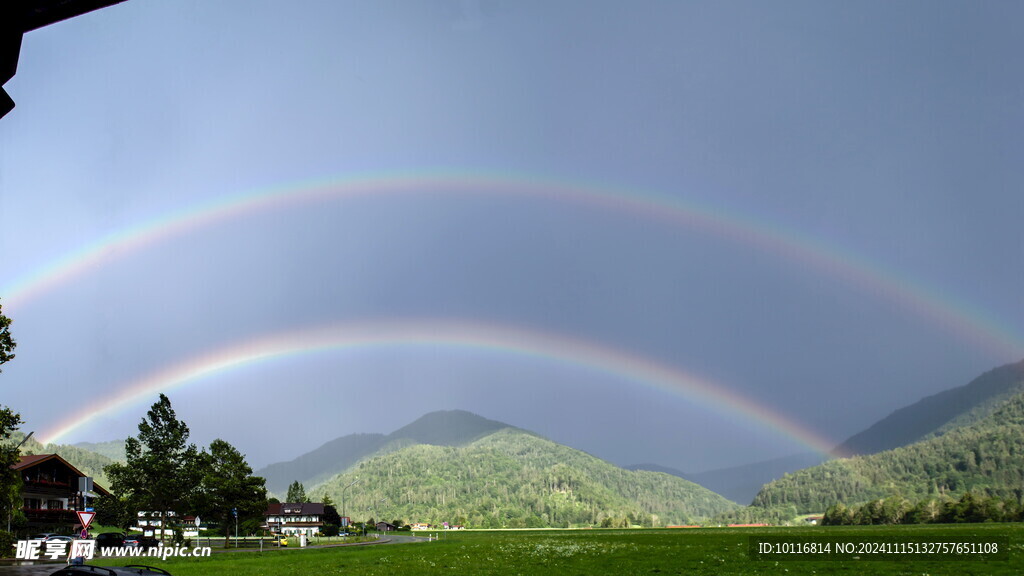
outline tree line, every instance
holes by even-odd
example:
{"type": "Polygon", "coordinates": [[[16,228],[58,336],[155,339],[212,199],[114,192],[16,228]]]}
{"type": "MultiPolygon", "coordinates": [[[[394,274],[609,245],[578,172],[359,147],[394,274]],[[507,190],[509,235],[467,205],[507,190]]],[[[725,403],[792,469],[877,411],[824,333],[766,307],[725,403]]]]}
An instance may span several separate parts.
{"type": "Polygon", "coordinates": [[[842,504],[836,504],[828,508],[822,520],[822,525],[881,525],[904,524],[1004,522],[1024,522],[1024,507],[1018,499],[980,496],[967,491],[958,499],[940,499],[932,498],[912,502],[906,498],[896,497],[874,500],[858,506],[848,507],[842,504]]]}

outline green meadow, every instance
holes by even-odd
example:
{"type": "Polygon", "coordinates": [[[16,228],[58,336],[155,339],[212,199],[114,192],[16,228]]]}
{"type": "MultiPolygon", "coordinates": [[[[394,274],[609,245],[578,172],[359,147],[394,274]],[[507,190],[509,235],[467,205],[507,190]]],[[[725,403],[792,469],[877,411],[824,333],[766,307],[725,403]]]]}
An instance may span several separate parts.
{"type": "MultiPolygon", "coordinates": [[[[612,573],[627,574],[741,575],[761,574],[800,575],[851,574],[926,576],[1017,575],[1024,571],[1024,526],[1016,523],[933,526],[679,529],[472,531],[443,534],[443,539],[433,542],[371,545],[315,549],[293,549],[264,552],[213,553],[212,558],[157,560],[147,562],[179,576],[208,575],[269,576],[324,574],[392,575],[399,574],[436,575],[470,575],[551,574],[584,575],[612,573]],[[894,560],[796,558],[788,560],[758,560],[749,553],[750,539],[780,536],[810,540],[824,535],[837,540],[971,542],[992,541],[1009,542],[1004,560],[959,559],[917,559],[908,557],[894,560]]],[[[119,565],[134,563],[124,560],[95,560],[92,564],[119,565]]]]}

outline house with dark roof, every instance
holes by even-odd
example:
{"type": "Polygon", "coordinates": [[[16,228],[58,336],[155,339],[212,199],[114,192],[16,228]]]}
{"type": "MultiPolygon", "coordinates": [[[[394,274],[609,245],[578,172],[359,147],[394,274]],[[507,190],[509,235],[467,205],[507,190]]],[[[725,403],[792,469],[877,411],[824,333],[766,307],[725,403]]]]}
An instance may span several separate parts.
{"type": "MultiPolygon", "coordinates": [[[[21,509],[28,521],[28,527],[33,530],[52,529],[68,533],[79,524],[75,509],[81,509],[82,501],[78,479],[88,477],[57,454],[23,455],[12,468],[18,472],[22,481],[21,497],[22,503],[21,509]]],[[[94,484],[86,496],[90,498],[111,494],[99,485],[94,484]]]]}
{"type": "Polygon", "coordinates": [[[313,536],[319,534],[324,524],[323,520],[324,514],[324,503],[270,503],[265,514],[265,520],[264,528],[276,534],[299,535],[313,536]]]}

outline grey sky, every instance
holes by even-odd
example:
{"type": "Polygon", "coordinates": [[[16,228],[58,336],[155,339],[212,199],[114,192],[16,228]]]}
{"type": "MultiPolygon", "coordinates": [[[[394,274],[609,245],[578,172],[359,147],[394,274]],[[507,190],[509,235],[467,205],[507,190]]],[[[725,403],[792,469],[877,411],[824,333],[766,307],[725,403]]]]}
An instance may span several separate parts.
{"type": "MultiPolygon", "coordinates": [[[[993,319],[1024,342],[1024,205],[1021,4],[1010,2],[175,2],[133,1],[26,35],[17,77],[4,86],[19,105],[0,124],[0,287],[113,231],[245,191],[367,173],[502,173],[549,182],[584,182],[669,197],[810,239],[825,249],[861,259],[939,294],[953,308],[993,319]]],[[[448,318],[570,335],[654,359],[719,383],[836,441],[922,396],[965,383],[987,369],[1024,357],[984,345],[839,277],[758,247],[627,213],[539,197],[436,192],[422,196],[390,194],[299,204],[228,220],[127,254],[53,289],[21,308],[4,307],[19,343],[18,358],[3,368],[1,401],[20,411],[31,431],[70,417],[80,405],[189,358],[281,329],[382,320],[448,318]]],[[[291,456],[344,433],[392,430],[430,409],[462,408],[533,430],[619,463],[655,462],[692,472],[801,451],[801,446],[667,393],[590,371],[493,352],[394,348],[293,358],[229,372],[170,393],[200,443],[220,436],[240,447],[256,465],[291,456]],[[293,401],[309,412],[288,422],[267,420],[293,401]]],[[[104,440],[131,434],[150,400],[105,416],[70,440],[104,440]]]]}

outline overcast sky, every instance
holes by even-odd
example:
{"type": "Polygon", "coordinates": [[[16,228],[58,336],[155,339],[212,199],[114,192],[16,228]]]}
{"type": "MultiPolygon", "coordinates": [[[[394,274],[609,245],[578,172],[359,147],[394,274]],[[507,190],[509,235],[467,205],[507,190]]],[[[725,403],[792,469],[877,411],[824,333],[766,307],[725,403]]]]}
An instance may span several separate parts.
{"type": "MultiPolygon", "coordinates": [[[[430,326],[439,321],[567,339],[672,367],[837,442],[907,404],[1024,357],[1024,170],[1023,4],[1015,2],[498,2],[131,1],[25,35],[17,76],[5,85],[18,107],[0,122],[0,298],[19,346],[0,378],[0,402],[15,408],[40,435],[159,371],[256,339],[324,327],[430,326]],[[297,198],[203,222],[136,247],[112,242],[96,263],[40,290],[25,279],[102,239],[268,189],[297,198]],[[354,182],[358,192],[309,199],[304,182],[354,182]]],[[[240,448],[256,466],[287,458],[352,432],[389,432],[430,410],[460,408],[529,429],[620,464],[652,462],[694,472],[806,451],[807,446],[740,411],[584,363],[558,361],[571,353],[552,344],[544,357],[479,346],[381,345],[288,356],[226,370],[167,391],[198,443],[222,437],[240,448]]],[[[132,435],[155,394],[97,416],[62,441],[102,441],[132,435]]]]}

